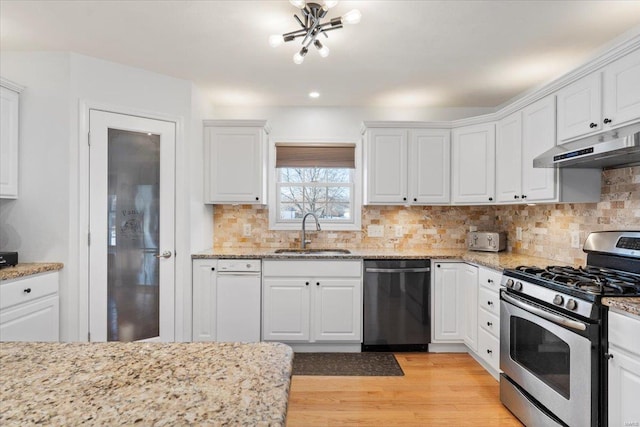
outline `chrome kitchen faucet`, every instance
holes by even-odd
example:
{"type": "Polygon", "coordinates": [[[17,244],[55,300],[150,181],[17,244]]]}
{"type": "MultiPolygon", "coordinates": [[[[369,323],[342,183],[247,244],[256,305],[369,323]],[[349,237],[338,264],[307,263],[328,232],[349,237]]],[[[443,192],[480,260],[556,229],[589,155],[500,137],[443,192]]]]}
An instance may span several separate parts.
{"type": "Polygon", "coordinates": [[[301,248],[304,249],[306,248],[306,243],[310,243],[311,242],[306,240],[306,233],[305,222],[308,216],[310,215],[314,218],[316,226],[317,231],[321,231],[321,228],[317,217],[314,213],[310,212],[306,214],[305,214],[302,221],[302,233],[301,244],[301,248]]]}

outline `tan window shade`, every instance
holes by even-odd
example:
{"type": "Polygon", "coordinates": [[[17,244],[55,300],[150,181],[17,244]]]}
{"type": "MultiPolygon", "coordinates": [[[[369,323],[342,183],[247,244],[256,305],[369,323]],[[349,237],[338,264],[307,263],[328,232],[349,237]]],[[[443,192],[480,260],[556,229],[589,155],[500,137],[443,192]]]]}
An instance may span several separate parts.
{"type": "Polygon", "coordinates": [[[355,144],[294,144],[276,143],[276,168],[289,167],[313,167],[336,168],[355,168],[355,144]]]}

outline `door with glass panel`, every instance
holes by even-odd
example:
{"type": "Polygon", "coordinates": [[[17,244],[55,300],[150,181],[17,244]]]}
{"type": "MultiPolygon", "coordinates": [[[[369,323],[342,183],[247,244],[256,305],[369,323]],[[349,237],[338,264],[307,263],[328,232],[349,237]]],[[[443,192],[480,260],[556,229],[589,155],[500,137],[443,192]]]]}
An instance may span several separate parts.
{"type": "Polygon", "coordinates": [[[174,341],[174,305],[175,283],[174,231],[175,225],[175,123],[95,110],[90,110],[89,199],[89,328],[91,341],[174,341]]]}

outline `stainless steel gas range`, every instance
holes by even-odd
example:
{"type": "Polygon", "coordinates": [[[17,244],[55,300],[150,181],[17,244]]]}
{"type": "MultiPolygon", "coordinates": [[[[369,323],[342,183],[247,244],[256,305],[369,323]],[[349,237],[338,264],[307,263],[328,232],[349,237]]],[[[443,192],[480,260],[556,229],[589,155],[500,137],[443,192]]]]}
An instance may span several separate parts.
{"type": "Polygon", "coordinates": [[[607,392],[607,307],[602,304],[602,297],[640,296],[640,232],[636,231],[590,233],[582,249],[588,254],[586,267],[549,266],[544,268],[522,266],[504,271],[502,281],[504,288],[501,292],[501,347],[500,366],[501,370],[500,393],[502,403],[528,427],[543,426],[607,426],[606,404],[607,392]]]}

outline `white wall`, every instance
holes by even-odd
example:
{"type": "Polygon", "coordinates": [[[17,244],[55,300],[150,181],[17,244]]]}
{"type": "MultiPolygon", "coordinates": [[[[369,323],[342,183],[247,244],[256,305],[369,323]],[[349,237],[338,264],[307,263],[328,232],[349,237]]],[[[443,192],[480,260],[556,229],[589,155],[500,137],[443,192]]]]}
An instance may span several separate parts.
{"type": "Polygon", "coordinates": [[[27,87],[21,100],[20,197],[17,201],[3,201],[0,207],[0,223],[3,249],[19,250],[22,261],[59,261],[65,264],[61,278],[61,339],[67,341],[86,340],[88,328],[87,301],[87,279],[78,260],[85,256],[83,244],[87,231],[81,229],[84,204],[80,192],[85,178],[80,167],[85,159],[85,138],[78,135],[83,128],[81,103],[98,104],[124,110],[163,116],[178,122],[176,158],[177,173],[176,246],[176,340],[190,339],[190,254],[193,250],[190,240],[192,235],[212,235],[211,214],[201,208],[192,213],[190,208],[195,205],[192,184],[202,185],[197,169],[193,170],[193,151],[201,147],[201,118],[207,110],[202,97],[190,82],[98,59],[70,53],[28,53],[2,52],[0,75],[27,87]],[[192,110],[197,114],[199,123],[193,123],[192,110]],[[195,141],[196,148],[189,146],[195,141]]]}

